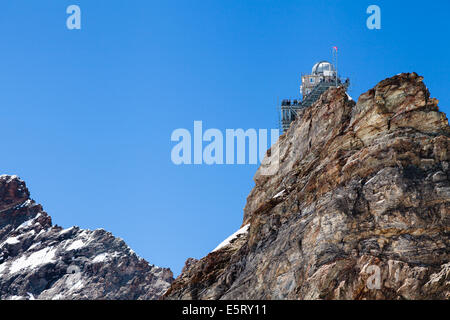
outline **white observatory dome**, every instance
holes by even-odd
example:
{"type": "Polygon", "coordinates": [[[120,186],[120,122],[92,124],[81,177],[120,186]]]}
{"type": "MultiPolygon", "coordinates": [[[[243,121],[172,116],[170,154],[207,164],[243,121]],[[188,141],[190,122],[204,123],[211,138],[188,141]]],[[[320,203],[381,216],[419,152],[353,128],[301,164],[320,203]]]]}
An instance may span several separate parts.
{"type": "Polygon", "coordinates": [[[315,64],[312,70],[312,74],[317,75],[324,74],[325,71],[329,71],[330,72],[335,71],[334,66],[330,63],[326,61],[322,61],[315,64]]]}

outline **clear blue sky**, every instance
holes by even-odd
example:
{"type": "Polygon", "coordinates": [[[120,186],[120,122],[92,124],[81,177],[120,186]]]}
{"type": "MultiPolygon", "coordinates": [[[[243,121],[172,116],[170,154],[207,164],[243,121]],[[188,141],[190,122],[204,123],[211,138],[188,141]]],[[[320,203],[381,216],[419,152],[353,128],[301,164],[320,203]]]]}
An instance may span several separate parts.
{"type": "Polygon", "coordinates": [[[432,96],[439,98],[442,111],[450,111],[449,1],[274,1],[201,1],[21,0],[4,0],[0,6],[0,24],[1,44],[0,57],[1,173],[17,174],[26,180],[34,199],[43,205],[56,224],[66,227],[74,225],[92,229],[102,227],[123,238],[140,255],[155,264],[170,267],[178,274],[187,257],[201,258],[241,225],[246,198],[252,187],[256,166],[175,166],[170,159],[170,152],[175,143],[170,141],[171,132],[178,127],[192,129],[194,120],[202,120],[205,128],[275,128],[277,124],[276,103],[278,98],[298,96],[299,73],[308,72],[316,61],[330,58],[332,45],[340,49],[340,71],[354,82],[349,93],[356,98],[381,80],[399,73],[415,71],[424,76],[432,96]],[[66,27],[66,8],[72,4],[80,5],[82,12],[82,30],[70,32],[66,27]],[[366,28],[366,8],[372,4],[380,5],[382,12],[382,29],[374,32],[366,28]]]}

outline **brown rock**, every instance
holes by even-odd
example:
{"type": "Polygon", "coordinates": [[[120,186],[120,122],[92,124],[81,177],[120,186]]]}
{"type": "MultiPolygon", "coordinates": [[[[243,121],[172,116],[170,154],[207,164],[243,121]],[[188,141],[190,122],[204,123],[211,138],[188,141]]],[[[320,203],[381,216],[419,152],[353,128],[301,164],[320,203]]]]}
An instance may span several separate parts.
{"type": "Polygon", "coordinates": [[[259,169],[255,176],[255,186],[248,197],[244,212],[243,226],[250,223],[250,231],[238,241],[191,264],[173,284],[164,298],[171,299],[450,299],[449,259],[450,203],[449,158],[450,128],[445,114],[439,112],[437,99],[431,99],[422,77],[414,73],[399,75],[385,80],[361,96],[356,104],[348,99],[343,88],[330,89],[311,107],[306,110],[271,150],[280,152],[279,170],[272,176],[263,176],[259,169]],[[283,195],[274,199],[283,190],[283,195]]]}

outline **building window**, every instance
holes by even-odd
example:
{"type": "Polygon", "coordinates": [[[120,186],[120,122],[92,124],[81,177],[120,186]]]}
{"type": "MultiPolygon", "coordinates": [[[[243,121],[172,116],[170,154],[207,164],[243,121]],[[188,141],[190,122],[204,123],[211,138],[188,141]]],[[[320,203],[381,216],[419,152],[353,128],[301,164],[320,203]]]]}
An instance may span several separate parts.
{"type": "Polygon", "coordinates": [[[310,83],[314,83],[315,81],[315,79],[314,78],[310,78],[310,83]]]}

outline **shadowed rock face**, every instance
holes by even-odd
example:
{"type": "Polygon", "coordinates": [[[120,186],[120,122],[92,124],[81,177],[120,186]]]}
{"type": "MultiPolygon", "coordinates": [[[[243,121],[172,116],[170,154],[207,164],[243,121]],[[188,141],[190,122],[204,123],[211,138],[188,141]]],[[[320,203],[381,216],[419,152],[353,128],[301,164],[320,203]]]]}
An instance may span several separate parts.
{"type": "Polygon", "coordinates": [[[422,78],[414,73],[399,75],[381,82],[377,86],[361,96],[356,104],[350,100],[343,89],[330,89],[310,108],[303,111],[300,117],[272,148],[271,153],[279,151],[280,163],[276,175],[262,176],[260,167],[255,176],[255,186],[248,197],[244,212],[243,226],[250,223],[249,232],[237,238],[228,245],[200,260],[189,260],[185,268],[165,295],[165,299],[450,299],[450,263],[449,259],[450,203],[449,160],[450,130],[446,116],[438,110],[438,101],[431,98],[422,78]]]}
{"type": "Polygon", "coordinates": [[[0,176],[0,300],[11,299],[158,299],[167,289],[173,280],[173,276],[170,270],[150,265],[131,250],[124,241],[103,230],[84,230],[77,227],[65,229],[53,225],[50,217],[44,212],[42,207],[29,198],[29,193],[24,182],[14,176],[0,176]]]}

